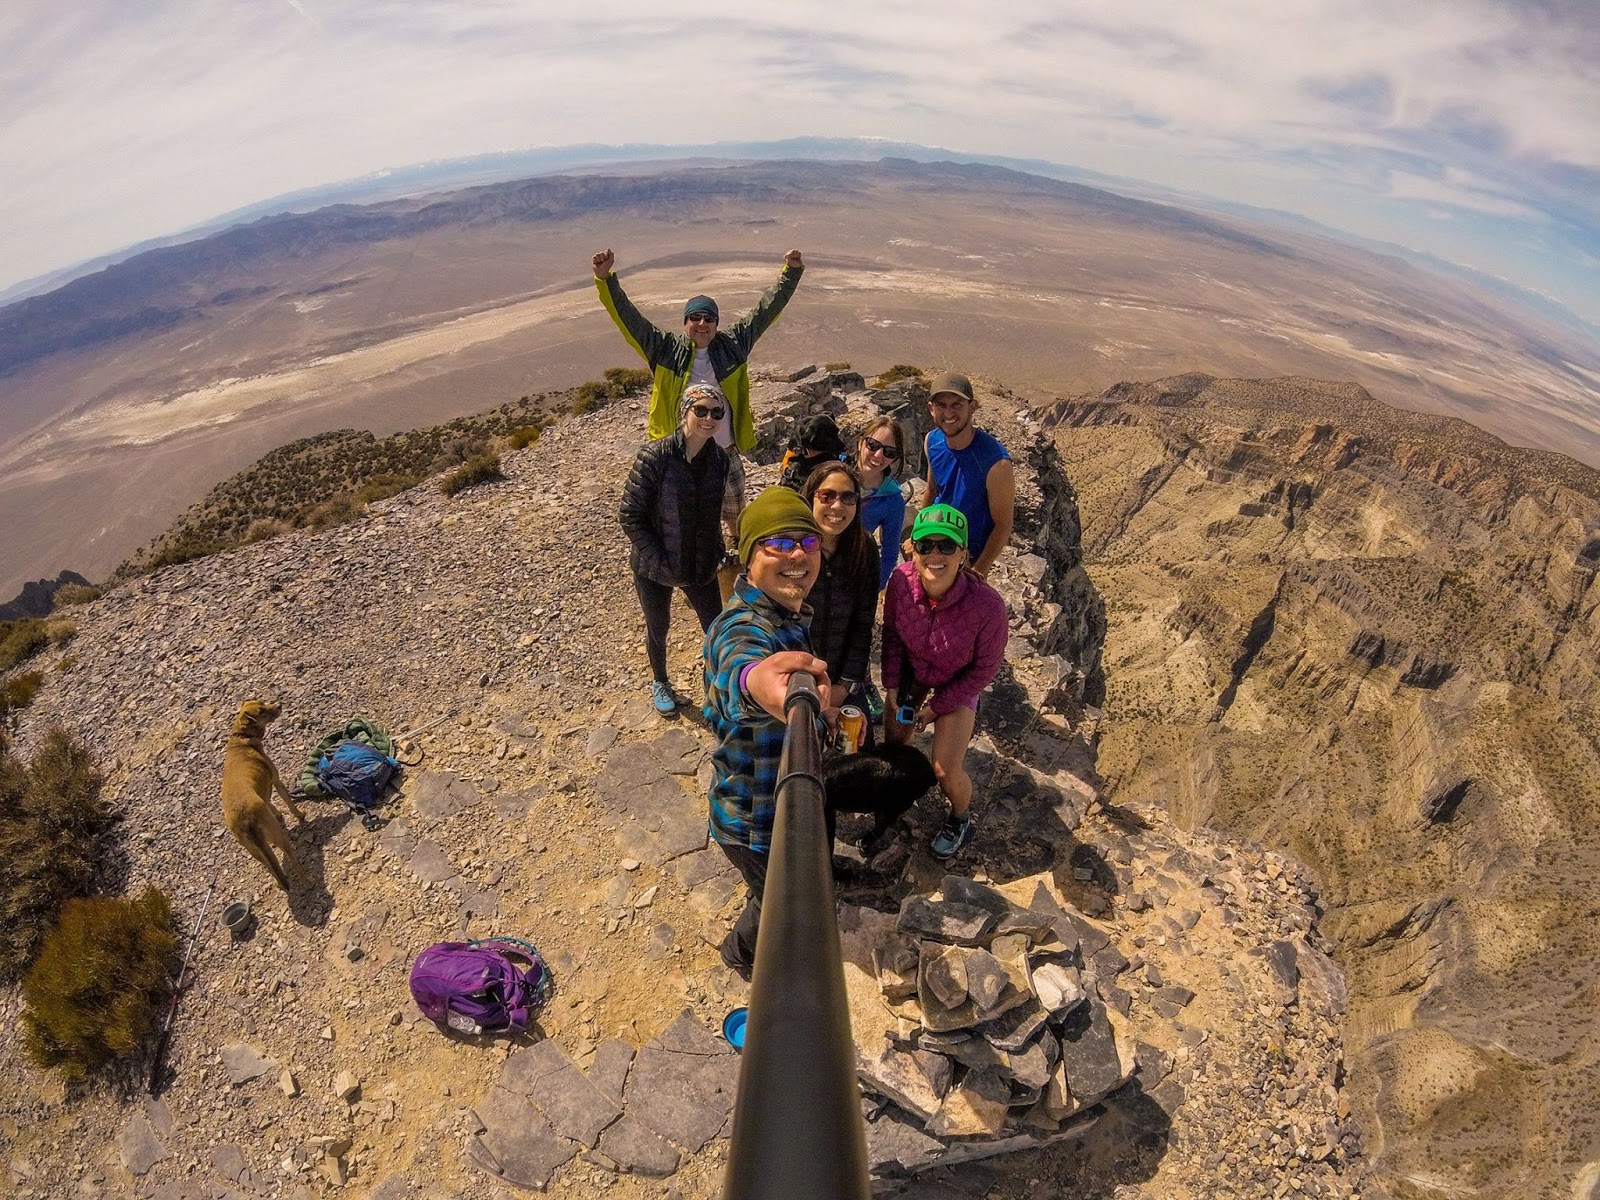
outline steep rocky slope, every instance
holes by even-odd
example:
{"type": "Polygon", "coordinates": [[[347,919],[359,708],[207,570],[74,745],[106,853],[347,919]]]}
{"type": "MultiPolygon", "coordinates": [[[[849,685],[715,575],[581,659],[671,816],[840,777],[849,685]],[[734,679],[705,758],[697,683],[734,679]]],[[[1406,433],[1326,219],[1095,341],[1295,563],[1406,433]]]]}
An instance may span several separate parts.
{"type": "MultiPolygon", "coordinates": [[[[730,1066],[707,1034],[746,991],[712,948],[737,908],[736,881],[704,840],[702,791],[708,735],[692,716],[667,726],[651,712],[615,504],[643,424],[637,401],[568,421],[506,460],[508,480],[446,500],[428,486],[376,503],[362,520],[321,533],[302,531],[121,584],[81,612],[80,631],[27,716],[22,747],[60,720],[96,745],[126,832],[107,878],[129,887],[160,883],[186,925],[218,879],[171,1055],[175,1076],[157,1103],[144,1101],[131,1077],[72,1098],[20,1059],[14,991],[0,996],[0,1130],[9,1196],[497,1196],[540,1179],[556,1195],[718,1195],[730,1066]],[[267,746],[286,770],[320,733],[360,711],[409,732],[426,752],[376,835],[331,806],[314,806],[296,841],[311,884],[283,898],[222,830],[215,798],[221,747],[238,700],[263,692],[285,700],[267,746]],[[518,1043],[447,1039],[414,1012],[404,986],[411,956],[428,942],[464,933],[515,932],[534,938],[553,962],[559,989],[535,1036],[518,1043]],[[254,936],[234,944],[214,923],[221,900],[256,895],[254,936]],[[685,1103],[666,1106],[651,1088],[675,1062],[694,1079],[685,1103]],[[519,1120],[533,1141],[507,1142],[519,1120]]],[[[988,417],[1019,452],[1021,513],[1016,541],[995,572],[1014,615],[1012,649],[973,751],[983,832],[959,871],[1074,913],[1078,978],[1116,1022],[1132,1076],[1070,1142],[959,1166],[937,1165],[905,1184],[886,1166],[882,1187],[914,1196],[1355,1196],[1364,1160],[1343,1088],[1341,973],[1324,955],[1315,882],[1285,857],[1172,823],[1160,808],[1099,801],[1081,687],[1091,682],[1103,628],[1077,552],[1077,507],[1053,450],[992,393],[988,417]]],[[[846,894],[847,932],[939,887],[946,869],[922,849],[938,815],[921,805],[913,850],[881,890],[846,894]]],[[[770,432],[817,403],[843,404],[824,384],[762,383],[755,403],[770,432]]],[[[685,695],[697,693],[696,636],[680,611],[671,646],[674,680],[685,695]]],[[[879,401],[859,393],[848,402],[855,419],[879,401]]]]}
{"type": "Polygon", "coordinates": [[[1596,687],[1600,648],[1600,474],[1560,456],[1510,448],[1462,423],[1395,412],[1355,387],[1304,380],[1243,381],[1184,376],[1060,402],[1047,414],[1080,495],[1086,562],[1108,605],[1107,700],[1100,763],[1113,800],[1165,807],[1185,828],[1212,827],[1285,849],[1317,871],[1350,987],[1351,1086],[1364,1112],[1375,1179],[1396,1196],[1588,1196],[1600,1154],[1600,1094],[1595,1023],[1600,974],[1592,883],[1600,856],[1600,719],[1596,687]]]}

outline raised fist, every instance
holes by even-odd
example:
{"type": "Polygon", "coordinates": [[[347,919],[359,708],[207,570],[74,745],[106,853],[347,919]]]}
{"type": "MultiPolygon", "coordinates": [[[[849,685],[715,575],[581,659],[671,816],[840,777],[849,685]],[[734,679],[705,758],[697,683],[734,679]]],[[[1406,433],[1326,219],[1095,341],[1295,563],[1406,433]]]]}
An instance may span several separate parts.
{"type": "MultiPolygon", "coordinates": [[[[614,266],[615,256],[610,248],[596,253],[592,256],[592,267],[595,278],[603,280],[609,276],[614,266]]],[[[798,252],[790,252],[795,254],[798,258],[798,252]]]]}
{"type": "Polygon", "coordinates": [[[786,254],[784,258],[785,266],[793,268],[803,267],[801,251],[797,249],[790,249],[786,254]]]}

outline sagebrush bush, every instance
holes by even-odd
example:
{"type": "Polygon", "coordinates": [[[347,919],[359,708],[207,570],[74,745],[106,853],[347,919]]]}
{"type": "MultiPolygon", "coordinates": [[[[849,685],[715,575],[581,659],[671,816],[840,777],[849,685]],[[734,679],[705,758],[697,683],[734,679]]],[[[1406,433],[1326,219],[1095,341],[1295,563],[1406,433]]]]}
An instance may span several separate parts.
{"type": "Polygon", "coordinates": [[[466,489],[483,483],[500,481],[505,478],[498,455],[482,454],[470,460],[444,477],[439,486],[442,494],[451,497],[466,489]]]}
{"type": "Polygon", "coordinates": [[[135,899],[101,897],[73,900],[64,907],[58,924],[47,936],[21,987],[26,1006],[22,1015],[28,1055],[38,1066],[57,1069],[71,1081],[80,1081],[113,1060],[134,1054],[154,1028],[158,1004],[176,960],[177,938],[172,926],[170,903],[162,892],[151,886],[135,899]]]}
{"type": "Polygon", "coordinates": [[[895,364],[889,368],[875,379],[873,385],[877,387],[883,387],[898,380],[912,378],[920,379],[924,377],[924,373],[921,368],[907,364],[895,364]]]}
{"type": "Polygon", "coordinates": [[[825,370],[832,372],[849,370],[851,367],[849,360],[838,360],[825,363],[825,370]]]}
{"type": "Polygon", "coordinates": [[[11,715],[27,707],[32,701],[42,684],[43,674],[37,671],[30,671],[0,682],[0,724],[6,722],[11,715]]]}
{"type": "Polygon", "coordinates": [[[106,856],[116,815],[101,799],[102,778],[87,749],[59,727],[47,731],[42,745],[25,767],[8,751],[0,751],[0,979],[16,978],[32,959],[47,930],[56,923],[66,902],[90,894],[95,874],[106,856]]]}
{"type": "Polygon", "coordinates": [[[59,608],[86,604],[98,599],[103,593],[101,588],[93,585],[67,584],[57,589],[53,597],[54,607],[59,608]]]}
{"type": "Polygon", "coordinates": [[[614,367],[605,369],[603,380],[589,381],[579,385],[570,407],[572,414],[579,415],[598,410],[611,402],[649,387],[653,377],[649,370],[641,368],[614,367]]]}
{"type": "Polygon", "coordinates": [[[531,425],[512,430],[507,438],[508,447],[512,450],[520,450],[537,443],[542,433],[542,428],[537,425],[531,425]]]}
{"type": "Polygon", "coordinates": [[[16,621],[0,623],[0,671],[8,670],[31,657],[50,643],[45,621],[34,618],[24,618],[16,621]]]}

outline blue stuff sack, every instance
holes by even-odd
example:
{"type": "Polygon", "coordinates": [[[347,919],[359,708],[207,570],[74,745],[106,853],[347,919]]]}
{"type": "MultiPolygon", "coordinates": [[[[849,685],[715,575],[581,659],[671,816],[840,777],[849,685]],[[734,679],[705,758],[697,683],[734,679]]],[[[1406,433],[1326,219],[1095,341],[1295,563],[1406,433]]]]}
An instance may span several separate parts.
{"type": "Polygon", "coordinates": [[[338,745],[331,755],[325,756],[319,762],[316,773],[317,781],[323,789],[343,800],[352,810],[362,814],[365,824],[369,816],[375,821],[376,817],[371,813],[398,766],[398,762],[365,743],[349,740],[338,745]]]}

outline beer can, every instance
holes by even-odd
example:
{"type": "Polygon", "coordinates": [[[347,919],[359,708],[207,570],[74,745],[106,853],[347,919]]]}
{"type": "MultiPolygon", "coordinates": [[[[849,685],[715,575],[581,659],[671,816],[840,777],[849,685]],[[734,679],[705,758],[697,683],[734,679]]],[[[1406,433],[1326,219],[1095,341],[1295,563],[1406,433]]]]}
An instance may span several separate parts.
{"type": "Polygon", "coordinates": [[[860,750],[865,737],[866,723],[865,713],[859,707],[848,705],[840,709],[839,730],[839,741],[841,752],[848,754],[856,753],[860,750]]]}

